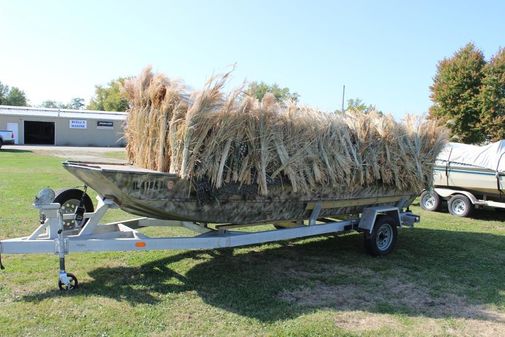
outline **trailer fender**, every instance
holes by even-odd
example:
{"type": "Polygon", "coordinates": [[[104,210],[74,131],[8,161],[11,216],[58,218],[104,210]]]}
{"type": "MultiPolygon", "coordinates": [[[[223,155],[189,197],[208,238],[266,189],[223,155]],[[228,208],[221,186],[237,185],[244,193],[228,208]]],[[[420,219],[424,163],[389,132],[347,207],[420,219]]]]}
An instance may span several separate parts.
{"type": "Polygon", "coordinates": [[[392,217],[395,221],[397,226],[401,225],[399,209],[397,207],[385,206],[377,206],[375,207],[369,207],[364,209],[359,222],[358,226],[359,230],[368,232],[371,234],[373,230],[377,217],[381,215],[388,215],[392,217]]]}
{"type": "Polygon", "coordinates": [[[478,204],[479,202],[477,198],[471,193],[466,191],[460,190],[456,190],[441,188],[434,188],[434,191],[439,194],[442,198],[447,199],[456,194],[461,194],[466,196],[472,203],[473,204],[478,204]]]}

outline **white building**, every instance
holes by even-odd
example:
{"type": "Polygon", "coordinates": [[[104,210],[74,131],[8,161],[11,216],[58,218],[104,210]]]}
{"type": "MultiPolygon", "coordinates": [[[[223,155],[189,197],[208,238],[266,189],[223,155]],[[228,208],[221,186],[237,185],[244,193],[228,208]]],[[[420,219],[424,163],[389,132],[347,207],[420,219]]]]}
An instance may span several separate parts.
{"type": "Polygon", "coordinates": [[[83,110],[57,109],[8,106],[0,105],[0,129],[12,130],[15,136],[16,144],[43,144],[67,146],[96,146],[115,147],[124,146],[125,142],[123,138],[124,126],[127,114],[123,112],[110,112],[83,110]]]}

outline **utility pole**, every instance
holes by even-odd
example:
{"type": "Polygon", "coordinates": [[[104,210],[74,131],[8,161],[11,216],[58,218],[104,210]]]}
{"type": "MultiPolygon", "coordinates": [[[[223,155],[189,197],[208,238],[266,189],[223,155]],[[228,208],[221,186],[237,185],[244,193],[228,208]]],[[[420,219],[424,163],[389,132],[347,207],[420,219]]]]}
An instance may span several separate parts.
{"type": "Polygon", "coordinates": [[[345,85],[343,85],[342,100],[342,113],[344,112],[344,108],[345,96],[345,85]]]}

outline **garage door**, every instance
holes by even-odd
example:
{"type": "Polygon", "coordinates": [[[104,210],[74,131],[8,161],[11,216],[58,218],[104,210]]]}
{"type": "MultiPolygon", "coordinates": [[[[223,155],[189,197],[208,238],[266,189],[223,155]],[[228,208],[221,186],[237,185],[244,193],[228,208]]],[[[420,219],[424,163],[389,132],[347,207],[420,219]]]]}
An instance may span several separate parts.
{"type": "Polygon", "coordinates": [[[25,144],[37,144],[54,145],[55,141],[55,126],[54,122],[46,122],[28,121],[24,121],[24,134],[25,144]]]}

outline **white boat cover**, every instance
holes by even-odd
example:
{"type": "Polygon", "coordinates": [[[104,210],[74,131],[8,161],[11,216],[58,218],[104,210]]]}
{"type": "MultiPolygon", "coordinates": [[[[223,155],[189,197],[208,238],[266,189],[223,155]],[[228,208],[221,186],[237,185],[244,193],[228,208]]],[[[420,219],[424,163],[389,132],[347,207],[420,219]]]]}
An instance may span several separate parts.
{"type": "Polygon", "coordinates": [[[479,167],[501,172],[505,172],[505,140],[501,140],[484,146],[471,145],[459,143],[448,143],[446,147],[441,152],[437,158],[437,161],[448,162],[479,167]]]}

